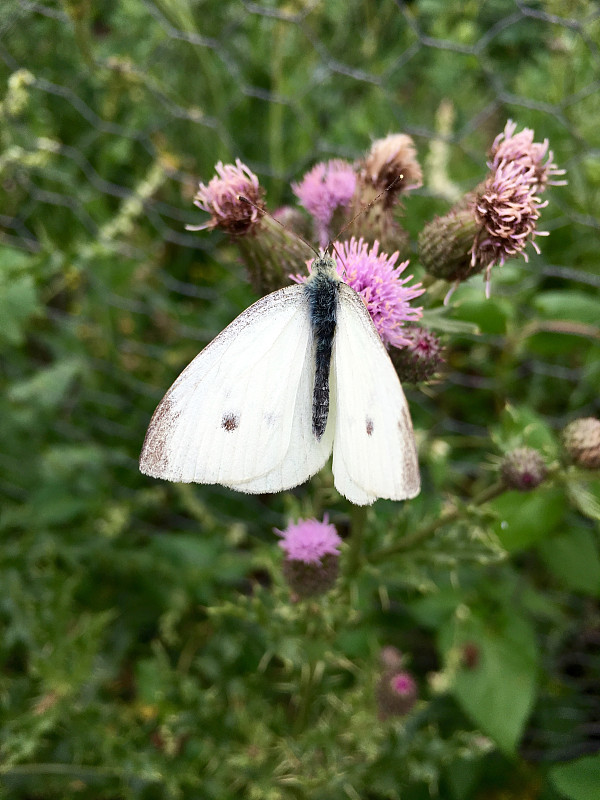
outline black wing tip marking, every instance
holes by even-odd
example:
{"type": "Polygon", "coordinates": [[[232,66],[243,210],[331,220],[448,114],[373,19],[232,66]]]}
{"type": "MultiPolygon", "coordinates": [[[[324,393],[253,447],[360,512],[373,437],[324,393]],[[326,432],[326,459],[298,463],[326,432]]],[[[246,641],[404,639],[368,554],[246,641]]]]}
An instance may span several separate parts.
{"type": "Polygon", "coordinates": [[[407,483],[407,489],[408,493],[405,499],[411,499],[417,496],[421,490],[421,485],[418,461],[418,457],[411,418],[408,410],[405,406],[402,410],[402,415],[397,424],[402,434],[407,446],[403,449],[403,468],[407,483]]]}
{"type": "Polygon", "coordinates": [[[167,393],[155,411],[147,431],[140,455],[139,468],[142,473],[154,477],[162,477],[168,469],[169,457],[167,446],[179,416],[180,412],[174,412],[171,400],[167,393]]]}

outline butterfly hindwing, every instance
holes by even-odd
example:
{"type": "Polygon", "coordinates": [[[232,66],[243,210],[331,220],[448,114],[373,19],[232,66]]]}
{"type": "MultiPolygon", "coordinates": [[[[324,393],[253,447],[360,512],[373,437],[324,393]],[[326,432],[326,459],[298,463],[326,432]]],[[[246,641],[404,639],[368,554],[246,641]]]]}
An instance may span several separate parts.
{"type": "Polygon", "coordinates": [[[421,488],[413,431],[407,404],[399,379],[360,295],[345,284],[339,286],[339,298],[332,370],[336,408],[336,420],[333,451],[333,472],[337,490],[358,506],[371,504],[378,498],[401,500],[416,496],[421,488]]]}
{"type": "Polygon", "coordinates": [[[291,488],[305,482],[322,468],[331,454],[335,421],[334,409],[330,409],[326,430],[319,441],[315,436],[312,429],[312,406],[315,370],[315,347],[313,341],[307,349],[294,403],[286,411],[292,418],[292,427],[287,450],[275,468],[259,478],[230,485],[235,490],[252,493],[275,492],[291,488]]]}

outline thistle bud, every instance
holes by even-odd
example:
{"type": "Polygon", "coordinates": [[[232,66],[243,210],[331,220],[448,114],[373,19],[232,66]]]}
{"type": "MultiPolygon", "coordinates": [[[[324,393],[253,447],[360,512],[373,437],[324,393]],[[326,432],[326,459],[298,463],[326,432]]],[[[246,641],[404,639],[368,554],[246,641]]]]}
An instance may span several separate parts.
{"type": "Polygon", "coordinates": [[[420,187],[422,183],[422,171],[417,159],[416,149],[412,138],[405,134],[392,134],[374,142],[364,161],[360,174],[361,186],[370,186],[374,189],[376,194],[383,191],[387,193],[381,198],[388,206],[393,204],[395,197],[401,192],[420,187]]]}
{"type": "Polygon", "coordinates": [[[426,270],[436,277],[455,282],[464,280],[485,270],[486,274],[486,295],[489,295],[489,282],[492,267],[503,265],[507,259],[520,255],[527,261],[526,246],[530,243],[536,252],[540,252],[535,237],[547,234],[536,230],[541,208],[547,204],[538,197],[548,184],[562,185],[565,181],[554,181],[553,177],[564,174],[552,161],[552,153],[547,151],[548,142],[533,143],[533,131],[527,129],[514,136],[515,124],[509,121],[504,130],[494,141],[488,166],[490,171],[484,182],[461,201],[447,214],[427,224],[419,237],[419,248],[421,260],[426,270]]]}
{"type": "Polygon", "coordinates": [[[332,588],[338,576],[339,568],[339,546],[341,542],[334,525],[328,523],[327,515],[321,523],[315,519],[301,520],[296,523],[290,523],[285,531],[276,531],[282,538],[278,545],[287,553],[283,565],[283,574],[292,591],[300,598],[306,598],[324,594],[332,588]]]}
{"type": "Polygon", "coordinates": [[[250,282],[255,291],[261,296],[279,289],[289,284],[289,273],[306,259],[308,248],[292,231],[284,229],[269,216],[263,216],[259,223],[249,235],[235,237],[235,241],[247,269],[250,282]]]}
{"type": "Polygon", "coordinates": [[[229,234],[238,247],[249,273],[250,283],[258,294],[263,295],[287,284],[289,271],[306,257],[306,246],[291,232],[284,229],[265,214],[264,193],[257,178],[247,166],[237,159],[235,165],[218,163],[215,168],[217,174],[207,184],[201,183],[194,199],[194,204],[212,216],[208,221],[198,226],[187,226],[187,230],[200,230],[217,228],[229,234]]]}
{"type": "Polygon", "coordinates": [[[433,276],[451,282],[464,280],[477,272],[472,263],[471,251],[480,227],[472,207],[456,207],[444,216],[435,218],[425,225],[418,238],[419,258],[424,269],[433,276]]]}
{"type": "Polygon", "coordinates": [[[427,381],[433,378],[443,361],[443,349],[438,336],[427,328],[415,326],[402,327],[402,336],[408,343],[404,346],[399,348],[395,347],[389,350],[389,355],[401,381],[407,381],[411,383],[418,383],[427,381]]]}
{"type": "Polygon", "coordinates": [[[563,432],[563,444],[572,462],[578,466],[591,470],[600,469],[600,420],[592,417],[576,419],[567,425],[563,432]]]}
{"type": "Polygon", "coordinates": [[[513,450],[505,455],[500,468],[502,478],[507,487],[519,491],[526,492],[534,489],[544,481],[547,473],[546,465],[542,456],[537,450],[527,447],[523,447],[513,450]]]}
{"type": "Polygon", "coordinates": [[[383,249],[404,253],[408,248],[409,237],[394,218],[394,208],[398,203],[399,195],[422,185],[422,172],[416,156],[416,149],[410,136],[403,134],[392,134],[373,143],[371,149],[359,166],[357,186],[353,201],[351,216],[356,218],[348,230],[348,236],[361,236],[369,242],[379,241],[383,249]]]}
{"type": "Polygon", "coordinates": [[[409,713],[414,706],[418,695],[417,685],[411,674],[407,671],[386,671],[379,680],[376,689],[377,704],[380,718],[385,719],[392,716],[403,716],[409,713]]]}
{"type": "Polygon", "coordinates": [[[247,166],[237,159],[235,165],[218,162],[215,167],[216,175],[206,184],[200,183],[194,199],[194,204],[202,210],[210,214],[212,219],[199,226],[188,226],[187,230],[201,230],[209,228],[218,228],[231,235],[244,235],[254,230],[263,216],[261,212],[265,207],[263,198],[264,194],[257,177],[247,166]],[[243,202],[242,197],[247,198],[248,202],[243,202]]]}
{"type": "Polygon", "coordinates": [[[473,670],[477,668],[480,662],[481,656],[480,646],[474,642],[465,642],[462,647],[461,658],[461,663],[464,668],[468,670],[473,670]]]}
{"type": "Polygon", "coordinates": [[[392,645],[388,645],[383,647],[379,655],[380,663],[385,672],[399,672],[403,662],[402,653],[397,648],[392,645]]]}

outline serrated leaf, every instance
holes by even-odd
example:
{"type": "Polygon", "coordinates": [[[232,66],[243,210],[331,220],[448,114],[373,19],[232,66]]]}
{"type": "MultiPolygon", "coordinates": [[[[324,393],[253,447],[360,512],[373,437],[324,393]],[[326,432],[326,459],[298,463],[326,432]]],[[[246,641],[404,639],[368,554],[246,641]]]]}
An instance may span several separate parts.
{"type": "Polygon", "coordinates": [[[449,334],[459,334],[478,335],[480,331],[479,327],[473,322],[451,318],[447,314],[446,308],[440,309],[423,310],[422,323],[433,331],[449,334]]]}

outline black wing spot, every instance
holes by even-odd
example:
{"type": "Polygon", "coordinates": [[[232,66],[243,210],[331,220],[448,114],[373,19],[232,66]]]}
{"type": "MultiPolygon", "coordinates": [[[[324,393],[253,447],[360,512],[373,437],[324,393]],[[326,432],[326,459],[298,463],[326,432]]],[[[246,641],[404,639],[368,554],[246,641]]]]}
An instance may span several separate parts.
{"type": "Polygon", "coordinates": [[[366,432],[368,436],[372,435],[374,428],[373,420],[367,417],[365,421],[366,423],[366,432]]]}
{"type": "Polygon", "coordinates": [[[239,417],[235,414],[231,412],[228,412],[223,415],[221,427],[227,431],[231,432],[238,428],[239,424],[239,417]]]}

